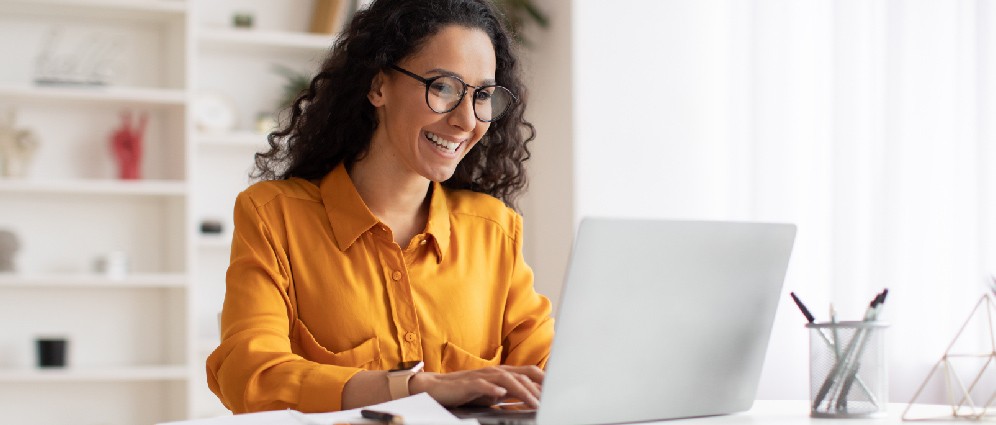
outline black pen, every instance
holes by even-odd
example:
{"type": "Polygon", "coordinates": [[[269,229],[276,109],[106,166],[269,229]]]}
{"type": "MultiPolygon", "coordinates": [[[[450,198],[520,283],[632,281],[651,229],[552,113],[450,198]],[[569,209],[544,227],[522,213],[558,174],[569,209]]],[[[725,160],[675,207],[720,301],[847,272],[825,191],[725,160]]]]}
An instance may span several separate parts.
{"type": "Polygon", "coordinates": [[[794,292],[790,292],[790,295],[797,306],[798,306],[802,313],[806,318],[809,323],[814,323],[815,319],[808,309],[796,295],[794,292]]]}
{"type": "Polygon", "coordinates": [[[382,423],[392,425],[404,425],[404,420],[402,416],[386,412],[366,409],[361,409],[361,417],[368,419],[375,420],[382,423]]]}

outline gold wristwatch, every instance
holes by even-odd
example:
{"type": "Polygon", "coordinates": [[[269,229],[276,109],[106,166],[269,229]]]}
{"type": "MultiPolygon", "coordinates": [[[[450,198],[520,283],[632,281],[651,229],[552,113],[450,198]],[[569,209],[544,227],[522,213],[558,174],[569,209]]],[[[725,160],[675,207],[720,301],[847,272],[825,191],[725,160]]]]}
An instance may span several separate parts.
{"type": "Polygon", "coordinates": [[[411,377],[422,370],[424,366],[424,361],[410,361],[400,363],[397,368],[388,371],[387,374],[390,395],[392,400],[403,398],[410,395],[408,384],[411,377]]]}

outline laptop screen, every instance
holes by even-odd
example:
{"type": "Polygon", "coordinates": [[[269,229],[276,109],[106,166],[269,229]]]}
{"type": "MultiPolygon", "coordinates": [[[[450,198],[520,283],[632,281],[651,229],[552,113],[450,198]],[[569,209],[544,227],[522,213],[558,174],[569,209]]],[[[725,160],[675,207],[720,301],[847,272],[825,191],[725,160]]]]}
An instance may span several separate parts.
{"type": "Polygon", "coordinates": [[[574,245],[556,322],[556,331],[536,422],[540,424],[603,424],[725,414],[749,409],[753,402],[795,234],[794,224],[620,219],[584,219],[581,224],[574,245]]]}

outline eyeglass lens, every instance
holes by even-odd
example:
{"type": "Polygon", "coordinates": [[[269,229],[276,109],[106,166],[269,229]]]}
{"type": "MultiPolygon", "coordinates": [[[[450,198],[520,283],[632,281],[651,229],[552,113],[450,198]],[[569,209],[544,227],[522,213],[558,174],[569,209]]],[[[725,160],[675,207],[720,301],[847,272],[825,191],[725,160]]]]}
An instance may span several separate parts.
{"type": "MultiPolygon", "coordinates": [[[[426,100],[430,108],[437,113],[445,113],[451,111],[457,107],[465,95],[465,83],[458,78],[450,76],[443,76],[433,79],[426,87],[426,100]]],[[[513,96],[509,90],[500,86],[485,86],[474,90],[472,94],[473,108],[475,115],[479,120],[487,122],[496,120],[502,116],[512,102],[513,96]]]]}

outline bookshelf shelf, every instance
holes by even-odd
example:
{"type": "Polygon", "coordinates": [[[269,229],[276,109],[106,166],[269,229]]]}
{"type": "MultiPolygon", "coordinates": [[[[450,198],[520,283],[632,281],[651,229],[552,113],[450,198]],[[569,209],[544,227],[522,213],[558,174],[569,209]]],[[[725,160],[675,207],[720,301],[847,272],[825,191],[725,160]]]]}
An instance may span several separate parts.
{"type": "Polygon", "coordinates": [[[0,370],[0,383],[48,383],[89,382],[101,381],[108,382],[135,381],[183,381],[188,379],[189,372],[186,367],[174,365],[153,365],[151,366],[112,367],[71,367],[64,369],[26,369],[0,370]]]}
{"type": "Polygon", "coordinates": [[[304,53],[317,53],[330,48],[335,40],[335,36],[286,31],[250,30],[207,28],[200,31],[198,39],[202,47],[219,49],[232,48],[261,51],[282,50],[292,49],[304,53]]]}
{"type": "Polygon", "coordinates": [[[158,180],[142,180],[132,181],[110,180],[54,180],[50,181],[38,180],[6,180],[0,179],[0,194],[41,195],[72,195],[76,196],[91,195],[108,195],[172,197],[184,196],[187,192],[186,184],[180,181],[158,180]]]}
{"type": "Polygon", "coordinates": [[[53,274],[32,274],[28,275],[10,274],[0,274],[0,288],[21,288],[25,289],[40,288],[64,289],[99,288],[150,289],[184,288],[188,286],[188,275],[176,273],[154,274],[131,274],[120,279],[116,279],[93,273],[55,273],[53,274]]]}
{"type": "Polygon", "coordinates": [[[24,103],[65,102],[119,104],[152,107],[184,107],[187,101],[187,94],[184,90],[173,89],[109,86],[54,86],[8,83],[0,84],[0,97],[13,101],[24,103]]]}

